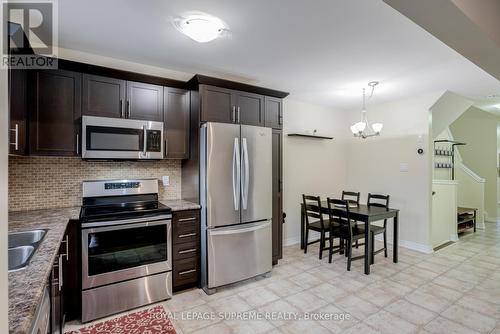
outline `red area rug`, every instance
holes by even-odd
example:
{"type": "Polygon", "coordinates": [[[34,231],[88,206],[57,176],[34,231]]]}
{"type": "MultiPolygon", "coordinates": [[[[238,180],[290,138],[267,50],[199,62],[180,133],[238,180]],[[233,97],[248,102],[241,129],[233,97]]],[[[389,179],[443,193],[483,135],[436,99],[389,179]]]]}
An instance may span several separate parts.
{"type": "Polygon", "coordinates": [[[156,306],[156,307],[115,318],[86,327],[76,331],[66,332],[66,334],[148,334],[177,334],[163,307],[161,306],[156,306]]]}

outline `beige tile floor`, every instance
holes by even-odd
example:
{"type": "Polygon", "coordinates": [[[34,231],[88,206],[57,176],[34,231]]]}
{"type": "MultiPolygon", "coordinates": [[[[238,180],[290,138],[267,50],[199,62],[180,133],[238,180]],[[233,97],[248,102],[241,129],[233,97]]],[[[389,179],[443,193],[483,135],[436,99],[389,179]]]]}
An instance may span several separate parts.
{"type": "MultiPolygon", "coordinates": [[[[456,243],[440,250],[431,255],[427,255],[400,248],[400,261],[396,264],[392,263],[390,251],[388,260],[379,254],[369,276],[363,274],[363,261],[355,261],[350,272],[346,271],[346,258],[335,254],[333,263],[329,264],[326,256],[320,262],[317,246],[310,247],[308,254],[303,254],[298,245],[285,247],[283,260],[273,268],[272,277],[254,279],[226,288],[208,297],[202,290],[194,289],[175,295],[171,300],[161,303],[165,309],[177,318],[173,322],[178,333],[316,333],[493,333],[500,334],[500,226],[487,223],[487,228],[464,236],[456,243]],[[219,312],[236,312],[240,315],[249,314],[271,315],[275,312],[281,312],[273,318],[242,320],[219,317],[219,312]],[[336,319],[325,320],[283,319],[284,315],[304,316],[304,312],[317,315],[345,315],[343,320],[336,319]],[[187,315],[213,315],[213,319],[189,320],[187,315]]],[[[67,325],[66,330],[73,330],[82,326],[75,323],[67,325]]]]}

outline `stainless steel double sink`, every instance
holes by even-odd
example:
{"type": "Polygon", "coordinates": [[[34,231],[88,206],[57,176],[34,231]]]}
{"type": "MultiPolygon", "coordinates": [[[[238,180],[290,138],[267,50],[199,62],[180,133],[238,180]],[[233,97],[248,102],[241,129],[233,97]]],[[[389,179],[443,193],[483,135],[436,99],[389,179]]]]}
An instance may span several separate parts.
{"type": "Polygon", "coordinates": [[[30,260],[42,241],[48,230],[46,229],[38,229],[34,230],[20,232],[9,233],[8,238],[8,268],[9,272],[19,270],[24,268],[28,265],[30,260]]]}

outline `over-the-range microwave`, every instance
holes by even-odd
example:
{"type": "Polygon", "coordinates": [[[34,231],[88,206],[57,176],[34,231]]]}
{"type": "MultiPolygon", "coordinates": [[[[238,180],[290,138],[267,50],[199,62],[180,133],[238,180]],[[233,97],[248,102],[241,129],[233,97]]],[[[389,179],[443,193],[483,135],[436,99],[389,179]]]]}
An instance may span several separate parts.
{"type": "Polygon", "coordinates": [[[127,119],[87,116],[82,116],[82,159],[127,159],[131,160],[154,159],[163,159],[163,122],[148,121],[127,119]]]}

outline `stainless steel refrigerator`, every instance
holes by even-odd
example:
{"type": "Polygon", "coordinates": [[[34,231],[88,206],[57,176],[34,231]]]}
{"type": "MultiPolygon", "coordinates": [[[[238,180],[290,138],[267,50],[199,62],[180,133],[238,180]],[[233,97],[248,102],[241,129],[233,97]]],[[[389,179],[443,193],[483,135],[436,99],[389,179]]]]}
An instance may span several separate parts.
{"type": "Polygon", "coordinates": [[[202,286],[207,293],[214,293],[218,287],[270,272],[272,268],[272,236],[271,232],[272,206],[272,129],[245,125],[217,123],[207,123],[202,126],[200,139],[201,151],[200,197],[202,208],[202,243],[201,276],[202,286]]]}

